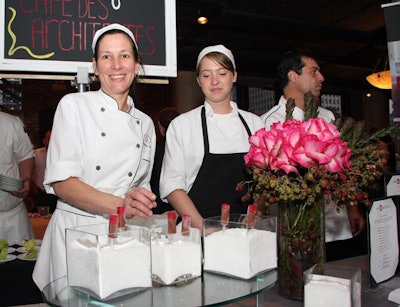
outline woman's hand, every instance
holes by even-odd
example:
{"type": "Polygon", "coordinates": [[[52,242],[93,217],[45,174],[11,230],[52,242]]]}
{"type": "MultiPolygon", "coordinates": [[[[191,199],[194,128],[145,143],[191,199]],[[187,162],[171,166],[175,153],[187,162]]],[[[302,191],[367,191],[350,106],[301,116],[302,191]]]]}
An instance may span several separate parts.
{"type": "Polygon", "coordinates": [[[153,215],[152,209],[157,206],[156,199],[156,195],[150,191],[143,187],[135,187],[126,193],[124,202],[125,210],[127,218],[131,218],[136,215],[145,218],[147,218],[153,215]]]}

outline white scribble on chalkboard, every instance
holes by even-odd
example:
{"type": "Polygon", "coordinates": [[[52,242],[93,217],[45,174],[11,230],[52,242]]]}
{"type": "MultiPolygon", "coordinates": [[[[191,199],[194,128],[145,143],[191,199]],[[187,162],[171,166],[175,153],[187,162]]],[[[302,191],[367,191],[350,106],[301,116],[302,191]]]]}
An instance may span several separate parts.
{"type": "Polygon", "coordinates": [[[118,10],[120,8],[121,4],[121,0],[111,0],[111,4],[114,10],[118,10]]]}

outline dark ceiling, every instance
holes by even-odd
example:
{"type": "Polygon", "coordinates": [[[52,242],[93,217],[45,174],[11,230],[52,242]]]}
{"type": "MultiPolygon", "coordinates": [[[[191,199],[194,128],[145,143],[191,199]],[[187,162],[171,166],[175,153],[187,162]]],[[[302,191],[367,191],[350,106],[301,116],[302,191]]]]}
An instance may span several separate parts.
{"type": "Polygon", "coordinates": [[[327,83],[355,86],[368,86],[365,77],[376,69],[384,70],[387,51],[386,31],[384,13],[381,5],[391,1],[357,0],[277,0],[228,0],[224,1],[206,0],[176,0],[177,36],[177,58],[178,70],[193,70],[198,53],[206,46],[220,43],[231,49],[234,54],[240,79],[267,87],[272,87],[275,80],[276,68],[282,53],[292,48],[301,47],[312,49],[316,55],[327,83]],[[204,10],[209,19],[208,24],[202,26],[195,21],[200,10],[204,10]]]}

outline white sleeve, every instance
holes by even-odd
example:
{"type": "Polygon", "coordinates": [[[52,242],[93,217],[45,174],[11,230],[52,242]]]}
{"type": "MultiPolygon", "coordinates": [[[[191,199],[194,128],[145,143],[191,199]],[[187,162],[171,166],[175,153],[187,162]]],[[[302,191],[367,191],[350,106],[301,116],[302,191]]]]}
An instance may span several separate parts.
{"type": "Polygon", "coordinates": [[[173,191],[177,189],[181,189],[186,190],[185,171],[185,158],[184,154],[185,150],[183,146],[182,137],[181,132],[182,126],[173,121],[168,128],[166,135],[165,151],[162,166],[160,178],[160,197],[165,200],[166,197],[173,191]]]}
{"type": "Polygon", "coordinates": [[[45,188],[48,193],[54,193],[51,183],[58,181],[64,180],[70,177],[77,177],[81,178],[83,175],[83,167],[81,161],[83,146],[77,128],[78,127],[77,120],[79,116],[77,109],[72,107],[70,103],[72,98],[67,95],[61,99],[56,111],[52,131],[52,135],[50,140],[46,162],[46,167],[44,184],[45,188]]]}

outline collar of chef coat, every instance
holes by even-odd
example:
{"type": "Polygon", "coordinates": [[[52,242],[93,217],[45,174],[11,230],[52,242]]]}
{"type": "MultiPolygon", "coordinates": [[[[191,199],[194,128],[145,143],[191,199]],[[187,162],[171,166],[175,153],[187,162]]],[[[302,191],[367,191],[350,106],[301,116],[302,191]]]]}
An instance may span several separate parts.
{"type": "MultiPolygon", "coordinates": [[[[118,103],[115,99],[100,89],[98,91],[100,95],[102,95],[105,99],[106,102],[110,104],[110,106],[111,106],[118,109],[119,108],[118,103]]],[[[130,108],[129,114],[133,115],[134,113],[134,103],[132,97],[128,95],[127,102],[130,108]]]]}
{"type": "MultiPolygon", "coordinates": [[[[213,117],[214,115],[215,114],[213,109],[210,104],[206,101],[204,103],[206,115],[208,117],[213,117]]],[[[232,108],[232,112],[230,113],[231,117],[235,117],[238,116],[238,108],[236,103],[232,101],[230,101],[230,104],[232,108]]]]}

